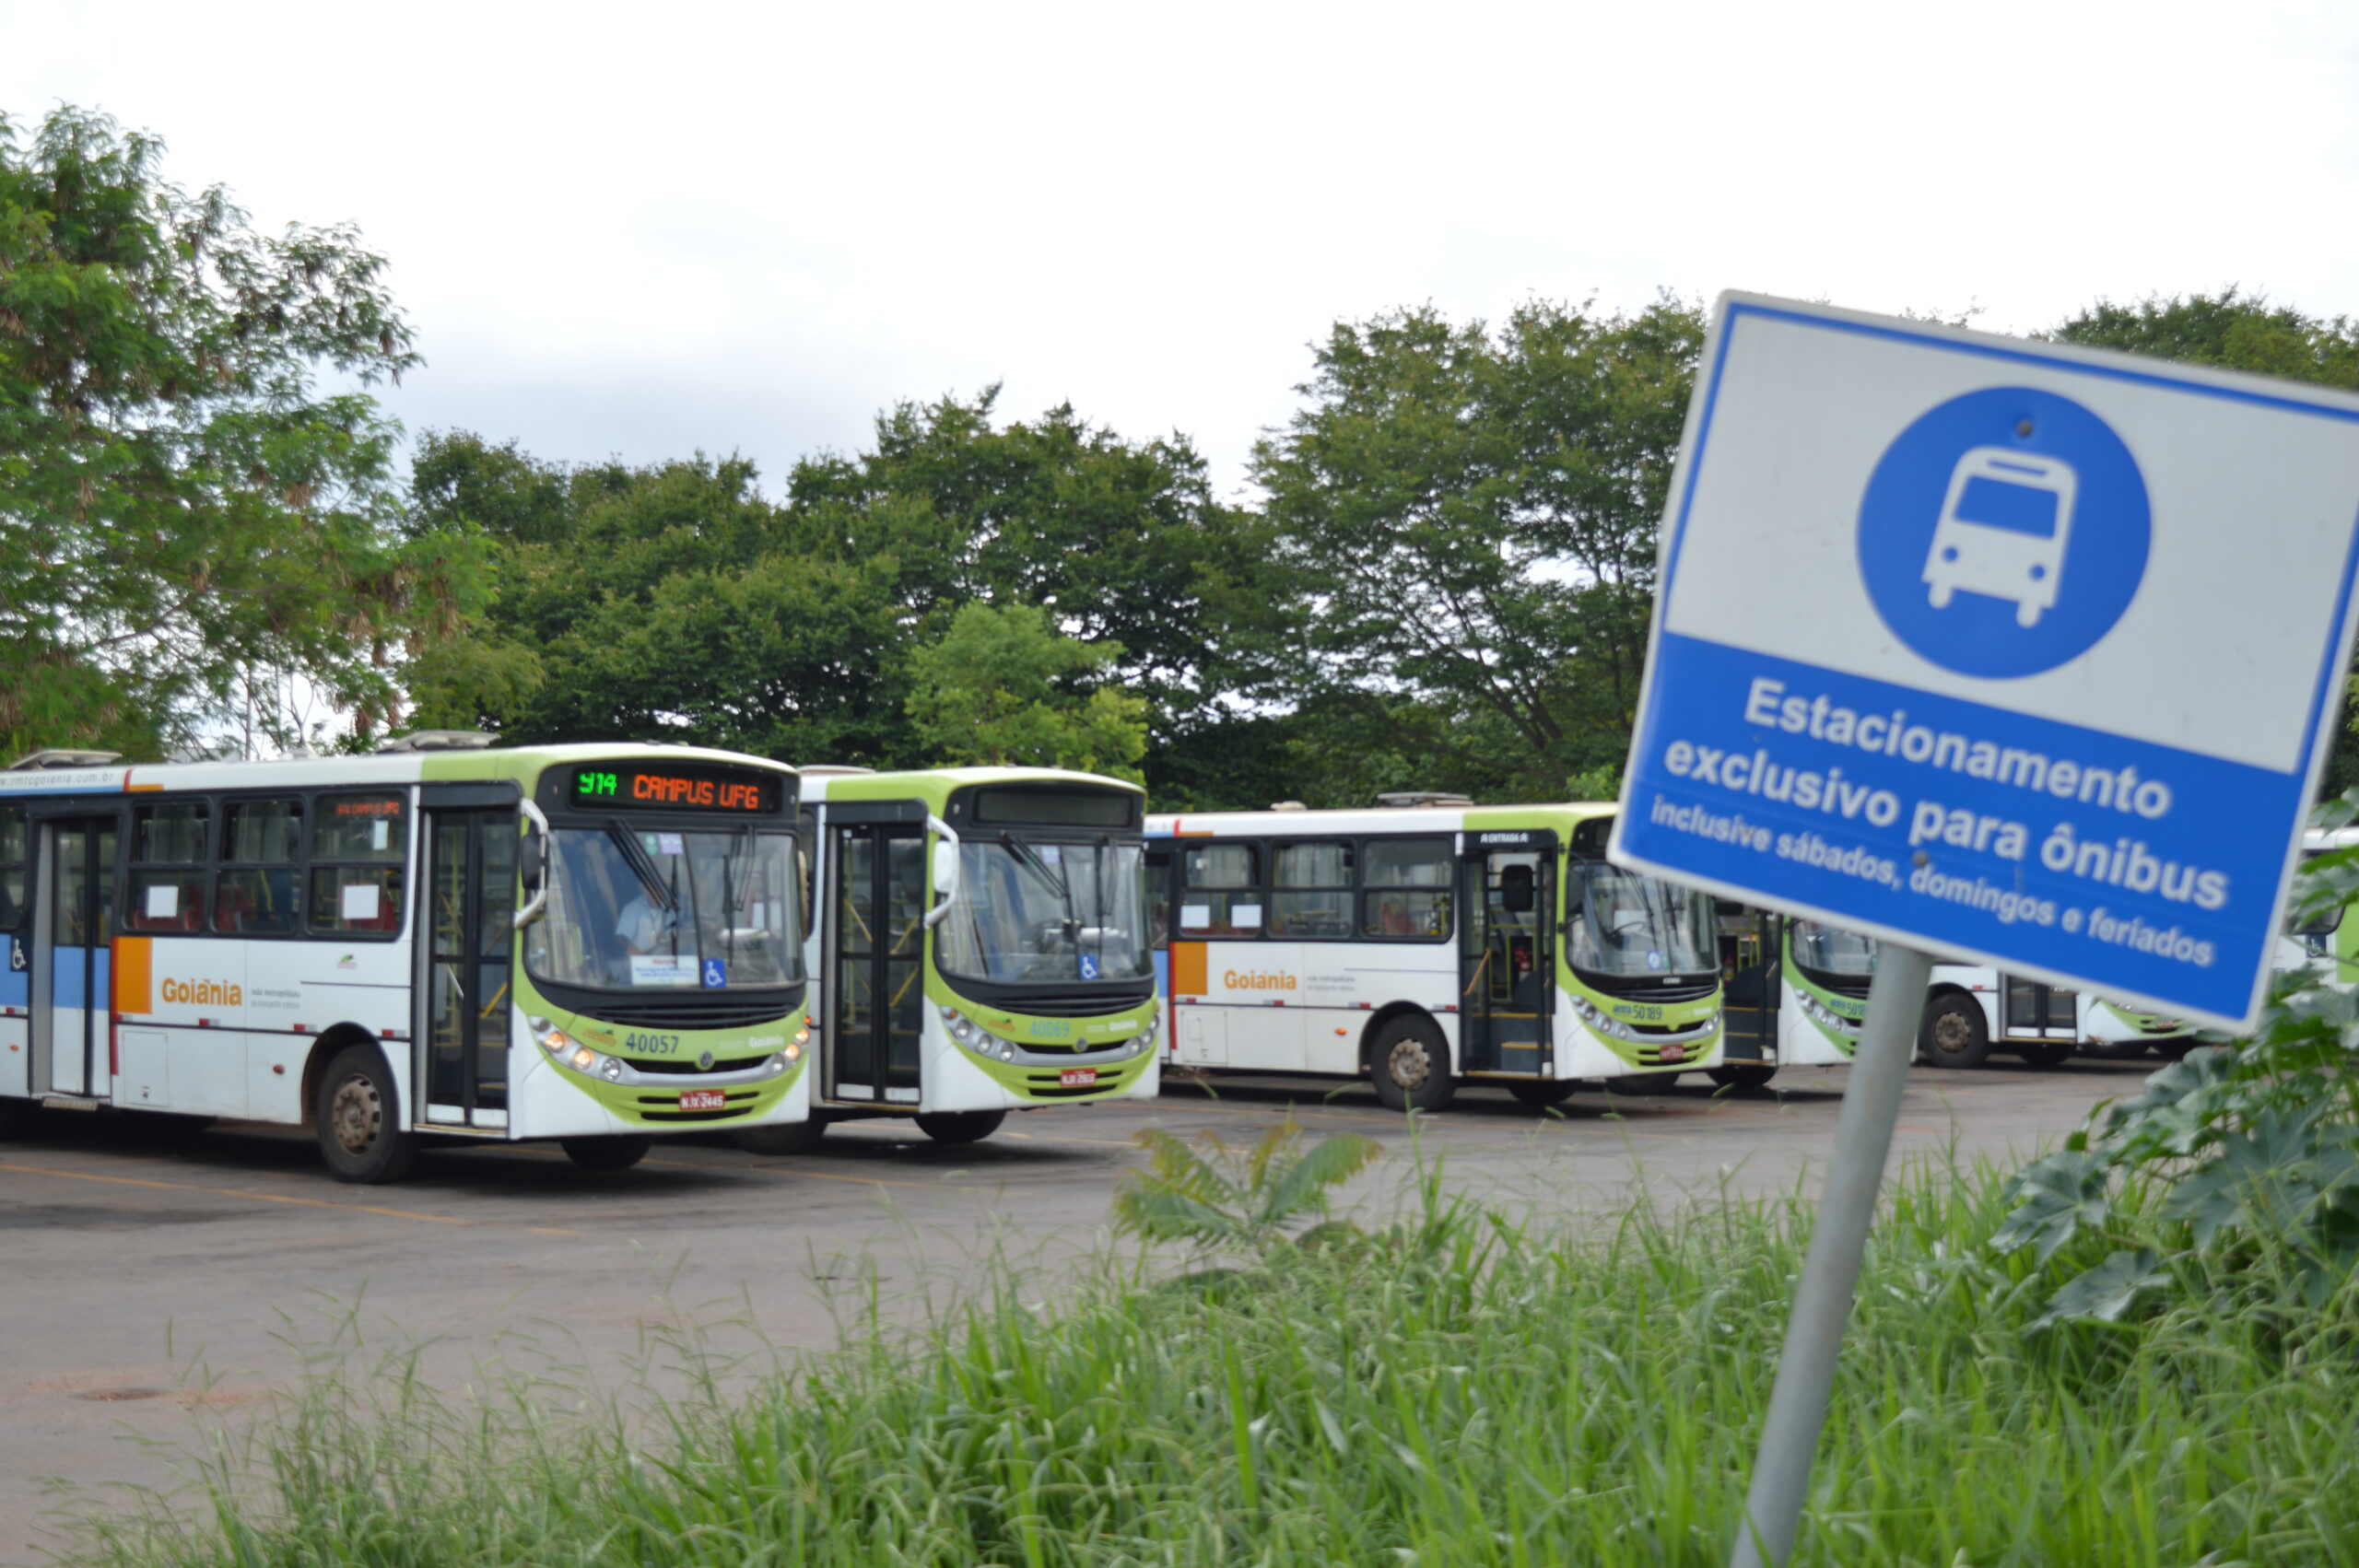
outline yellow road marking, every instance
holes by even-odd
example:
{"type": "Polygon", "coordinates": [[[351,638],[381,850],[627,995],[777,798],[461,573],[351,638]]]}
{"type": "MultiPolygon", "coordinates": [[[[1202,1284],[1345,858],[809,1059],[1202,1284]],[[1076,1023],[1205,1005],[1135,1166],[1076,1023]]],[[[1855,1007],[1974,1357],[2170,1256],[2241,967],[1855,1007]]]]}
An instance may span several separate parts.
{"type": "MultiPolygon", "coordinates": [[[[382,1207],[265,1193],[245,1189],[111,1176],[0,1162],[0,1171],[157,1189],[197,1192],[275,1203],[366,1213],[421,1222],[469,1225],[500,1223],[382,1207]]],[[[578,1231],[528,1226],[522,1227],[536,1234],[578,1236],[578,1231]]]]}

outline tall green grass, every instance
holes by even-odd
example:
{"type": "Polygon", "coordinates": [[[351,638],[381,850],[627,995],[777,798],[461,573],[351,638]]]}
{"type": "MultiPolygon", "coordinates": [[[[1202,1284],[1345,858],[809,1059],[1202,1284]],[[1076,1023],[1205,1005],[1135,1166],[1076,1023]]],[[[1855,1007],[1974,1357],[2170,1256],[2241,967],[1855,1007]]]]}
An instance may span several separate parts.
{"type": "MultiPolygon", "coordinates": [[[[734,1397],[716,1380],[674,1393],[645,1418],[554,1427],[529,1391],[487,1406],[444,1403],[417,1383],[322,1380],[267,1427],[257,1469],[216,1461],[212,1511],[194,1523],[113,1524],[88,1550],[105,1564],[998,1564],[1019,1568],[1070,1564],[1719,1564],[1735,1526],[1806,1229],[1806,1203],[1728,1201],[1631,1214],[1611,1227],[1539,1233],[1442,1199],[1429,1183],[1397,1226],[1363,1242],[1274,1252],[1232,1275],[1157,1283],[1116,1258],[1043,1309],[1012,1279],[911,1340],[871,1324],[844,1349],[734,1397]]],[[[2215,1322],[2191,1312],[2116,1328],[2024,1332],[2057,1276],[1983,1246],[2004,1207],[1996,1174],[1916,1168],[1900,1178],[1873,1243],[1795,1562],[1919,1564],[2359,1563],[2359,1375],[2351,1294],[2334,1296],[2289,1337],[2283,1316],[2215,1322]]]]}

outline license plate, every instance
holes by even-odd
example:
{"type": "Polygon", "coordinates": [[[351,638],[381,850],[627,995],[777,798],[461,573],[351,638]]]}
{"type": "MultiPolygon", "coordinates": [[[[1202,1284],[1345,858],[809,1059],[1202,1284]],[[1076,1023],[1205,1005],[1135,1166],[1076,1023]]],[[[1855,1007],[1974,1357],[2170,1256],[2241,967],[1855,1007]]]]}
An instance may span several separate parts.
{"type": "Polygon", "coordinates": [[[717,1110],[726,1108],[726,1094],[720,1090],[690,1090],[680,1092],[678,1102],[681,1110],[717,1110]]]}
{"type": "Polygon", "coordinates": [[[1666,1064],[1683,1061],[1686,1053],[1684,1047],[1679,1045],[1668,1045],[1661,1047],[1659,1052],[1659,1060],[1666,1064]]]}
{"type": "Polygon", "coordinates": [[[1060,1078],[1061,1085],[1068,1087],[1094,1085],[1098,1080],[1098,1071],[1094,1068],[1076,1068],[1062,1071],[1060,1078]]]}

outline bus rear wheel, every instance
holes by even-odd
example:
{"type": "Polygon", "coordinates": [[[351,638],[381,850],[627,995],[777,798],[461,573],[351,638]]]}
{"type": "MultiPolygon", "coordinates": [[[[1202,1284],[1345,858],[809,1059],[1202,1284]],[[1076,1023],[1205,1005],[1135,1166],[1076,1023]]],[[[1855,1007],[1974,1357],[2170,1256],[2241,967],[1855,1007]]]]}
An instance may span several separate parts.
{"type": "Polygon", "coordinates": [[[1368,1065],[1379,1100],[1389,1110],[1438,1112],[1446,1106],[1454,1094],[1455,1084],[1450,1074],[1448,1049],[1438,1032],[1426,1019],[1405,1015],[1385,1024],[1370,1044],[1368,1065]]]}
{"type": "Polygon", "coordinates": [[[1003,1123],[1006,1113],[1003,1110],[920,1114],[915,1118],[918,1128],[934,1141],[948,1144],[969,1144],[990,1137],[1003,1123]]]}
{"type": "Polygon", "coordinates": [[[2062,1065],[2074,1055],[2078,1047],[2072,1043],[2054,1042],[2050,1043],[2025,1043],[2015,1047],[2017,1053],[2028,1066],[2039,1069],[2052,1068],[2062,1065]]]}
{"type": "Polygon", "coordinates": [[[1558,1080],[1532,1080],[1512,1082],[1508,1085],[1510,1094],[1522,1104],[1537,1107],[1546,1107],[1559,1105],[1571,1097],[1580,1085],[1579,1081],[1558,1080]]]}
{"type": "Polygon", "coordinates": [[[653,1139],[644,1135],[617,1135],[559,1139],[561,1148],[575,1164],[586,1170],[598,1171],[618,1171],[630,1168],[641,1161],[651,1149],[653,1139]]]}
{"type": "Polygon", "coordinates": [[[383,1057],[374,1046],[351,1045],[337,1052],[320,1078],[314,1106],[315,1134],[324,1161],[335,1179],[350,1184],[371,1185],[400,1181],[415,1167],[419,1147],[417,1136],[403,1129],[398,1095],[383,1057]]]}
{"type": "Polygon", "coordinates": [[[1988,1060],[1992,1048],[1980,1006],[1968,997],[1954,993],[1931,1000],[1924,1012],[1919,1042],[1922,1058],[1931,1066],[1945,1069],[1966,1069],[1978,1067],[1988,1060]]]}
{"type": "Polygon", "coordinates": [[[1758,1063],[1731,1063],[1706,1070],[1707,1076],[1717,1085],[1741,1093],[1757,1092],[1767,1087],[1778,1070],[1776,1066],[1758,1063]]]}
{"type": "Polygon", "coordinates": [[[829,1125],[821,1117],[814,1117],[803,1122],[738,1129],[732,1133],[733,1140],[744,1150],[765,1156],[791,1156],[816,1152],[829,1125]]]}

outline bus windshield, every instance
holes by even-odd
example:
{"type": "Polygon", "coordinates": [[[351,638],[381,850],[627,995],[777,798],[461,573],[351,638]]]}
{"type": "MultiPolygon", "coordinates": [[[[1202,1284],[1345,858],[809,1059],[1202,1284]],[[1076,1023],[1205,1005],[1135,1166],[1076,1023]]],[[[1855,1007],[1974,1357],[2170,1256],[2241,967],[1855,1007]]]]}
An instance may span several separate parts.
{"type": "Polygon", "coordinates": [[[1793,959],[1804,970],[1845,977],[1866,978],[1874,975],[1879,949],[1875,939],[1809,920],[1796,920],[1790,928],[1793,959]]]}
{"type": "Polygon", "coordinates": [[[1091,844],[1035,839],[1003,832],[991,838],[970,838],[961,846],[959,891],[955,906],[937,929],[936,960],[943,972],[992,982],[1137,980],[1152,976],[1152,959],[1145,936],[1143,847],[1136,842],[1091,844]]]}
{"type": "Polygon", "coordinates": [[[1717,920],[1709,895],[1602,864],[1574,864],[1567,896],[1567,952],[1575,969],[1612,977],[1718,972],[1717,920]]]}
{"type": "Polygon", "coordinates": [[[546,916],[529,928],[526,956],[531,973],[552,982],[611,989],[773,987],[799,983],[803,977],[795,840],[790,834],[738,828],[649,830],[616,821],[604,827],[559,827],[553,833],[546,916]]]}

